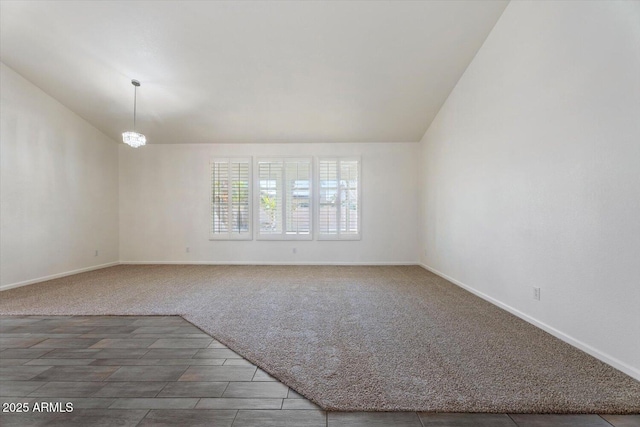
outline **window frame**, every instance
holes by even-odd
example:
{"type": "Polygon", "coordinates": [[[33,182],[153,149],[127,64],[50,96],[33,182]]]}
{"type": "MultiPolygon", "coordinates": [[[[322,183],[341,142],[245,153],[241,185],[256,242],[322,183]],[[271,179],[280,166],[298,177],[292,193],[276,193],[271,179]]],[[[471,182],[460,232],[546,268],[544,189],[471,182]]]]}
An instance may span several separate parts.
{"type": "Polygon", "coordinates": [[[255,158],[253,166],[254,172],[254,190],[253,194],[254,200],[254,204],[256,211],[254,217],[255,239],[263,241],[281,241],[304,240],[313,240],[315,227],[314,226],[315,201],[314,180],[314,160],[312,156],[261,156],[255,158]],[[309,232],[306,234],[287,234],[286,229],[286,220],[287,196],[284,184],[286,180],[286,162],[307,162],[309,166],[309,232]],[[283,180],[281,216],[282,220],[282,230],[280,233],[264,234],[260,232],[260,176],[259,165],[263,162],[282,162],[282,176],[283,180]]]}
{"type": "Polygon", "coordinates": [[[210,158],[209,165],[210,176],[209,199],[209,210],[210,214],[209,221],[209,240],[222,240],[226,241],[243,240],[253,240],[253,176],[253,160],[251,156],[221,156],[210,158]],[[246,163],[248,166],[248,181],[247,185],[248,197],[248,231],[244,233],[238,232],[233,232],[231,225],[226,233],[214,233],[213,227],[214,213],[214,163],[228,163],[229,194],[227,196],[229,199],[229,207],[231,206],[232,200],[232,190],[231,163],[246,163]]]}
{"type": "Polygon", "coordinates": [[[361,156],[316,156],[314,165],[316,186],[314,190],[314,203],[315,207],[314,212],[314,239],[318,241],[357,241],[362,239],[362,161],[361,156]],[[357,233],[342,234],[340,231],[341,227],[341,207],[338,203],[338,211],[336,215],[338,220],[335,234],[325,234],[321,233],[320,224],[320,196],[321,194],[320,165],[322,161],[337,161],[338,184],[341,180],[340,172],[341,166],[341,162],[357,162],[357,204],[358,208],[357,213],[357,233]]]}

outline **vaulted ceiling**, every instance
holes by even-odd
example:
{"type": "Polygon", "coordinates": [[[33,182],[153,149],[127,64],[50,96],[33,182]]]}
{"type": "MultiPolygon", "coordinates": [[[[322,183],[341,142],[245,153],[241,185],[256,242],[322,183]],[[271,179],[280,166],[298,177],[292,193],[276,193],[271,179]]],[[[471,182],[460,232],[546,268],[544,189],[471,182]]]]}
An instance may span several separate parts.
{"type": "Polygon", "coordinates": [[[507,1],[466,1],[321,1],[244,1],[1,1],[0,12],[0,60],[115,140],[132,125],[133,105],[132,77],[143,83],[138,90],[138,130],[146,134],[150,143],[311,142],[418,142],[507,5],[507,1]]]}

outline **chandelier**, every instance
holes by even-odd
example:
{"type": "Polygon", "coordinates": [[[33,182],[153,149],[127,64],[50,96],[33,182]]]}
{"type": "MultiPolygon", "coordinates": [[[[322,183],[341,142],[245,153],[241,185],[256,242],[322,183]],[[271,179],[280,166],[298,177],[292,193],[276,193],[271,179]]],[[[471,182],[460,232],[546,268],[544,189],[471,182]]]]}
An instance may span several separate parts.
{"type": "Polygon", "coordinates": [[[133,131],[127,131],[122,134],[123,142],[134,148],[137,148],[146,144],[146,137],[142,134],[135,131],[136,119],[137,90],[140,85],[140,82],[134,79],[131,82],[134,87],[134,108],[133,127],[133,131]]]}

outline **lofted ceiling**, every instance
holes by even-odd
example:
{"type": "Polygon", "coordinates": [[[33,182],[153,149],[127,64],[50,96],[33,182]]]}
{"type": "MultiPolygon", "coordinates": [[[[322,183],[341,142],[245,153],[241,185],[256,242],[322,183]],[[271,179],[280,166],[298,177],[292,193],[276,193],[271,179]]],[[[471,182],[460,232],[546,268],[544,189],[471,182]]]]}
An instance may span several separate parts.
{"type": "Polygon", "coordinates": [[[1,1],[0,6],[0,60],[118,142],[122,132],[132,127],[133,105],[132,77],[143,83],[138,90],[138,130],[146,134],[149,143],[318,142],[418,142],[507,5],[507,1],[243,1],[1,1]]]}

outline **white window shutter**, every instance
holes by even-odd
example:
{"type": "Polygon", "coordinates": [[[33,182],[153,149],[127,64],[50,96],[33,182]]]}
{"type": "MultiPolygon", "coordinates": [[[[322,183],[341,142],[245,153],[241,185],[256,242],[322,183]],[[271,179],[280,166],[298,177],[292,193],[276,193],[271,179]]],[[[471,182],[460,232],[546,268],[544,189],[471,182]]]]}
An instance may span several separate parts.
{"type": "Polygon", "coordinates": [[[229,165],[228,161],[211,161],[212,177],[212,197],[211,222],[212,226],[211,235],[222,235],[229,232],[229,217],[228,206],[229,184],[229,165]]]}
{"type": "Polygon", "coordinates": [[[252,238],[251,222],[251,158],[216,158],[211,160],[211,181],[212,185],[211,206],[211,222],[210,239],[233,240],[237,239],[246,240],[252,238]]]}
{"type": "Polygon", "coordinates": [[[258,161],[258,170],[259,222],[258,235],[277,235],[282,233],[282,192],[282,178],[283,164],[279,161],[258,161]]]}
{"type": "Polygon", "coordinates": [[[319,187],[318,192],[319,196],[318,205],[318,233],[325,236],[332,235],[338,236],[339,207],[338,178],[338,160],[319,160],[319,187]]]}
{"type": "Polygon", "coordinates": [[[316,211],[318,228],[318,239],[322,240],[343,239],[359,239],[361,235],[360,226],[360,160],[353,158],[320,158],[318,162],[318,207],[316,211]]]}
{"type": "Polygon", "coordinates": [[[340,161],[340,199],[341,203],[340,218],[340,235],[359,235],[359,223],[358,219],[359,213],[359,199],[358,195],[359,191],[358,187],[359,183],[358,174],[358,162],[350,160],[340,161]]]}
{"type": "Polygon", "coordinates": [[[289,235],[309,235],[311,231],[311,163],[308,159],[307,161],[286,161],[285,178],[285,196],[287,203],[285,211],[286,219],[285,233],[289,235]]]}
{"type": "Polygon", "coordinates": [[[311,239],[312,210],[311,159],[307,158],[298,159],[288,158],[264,158],[256,160],[257,180],[257,203],[259,210],[257,230],[258,239],[280,240],[293,239],[311,239]]]}

